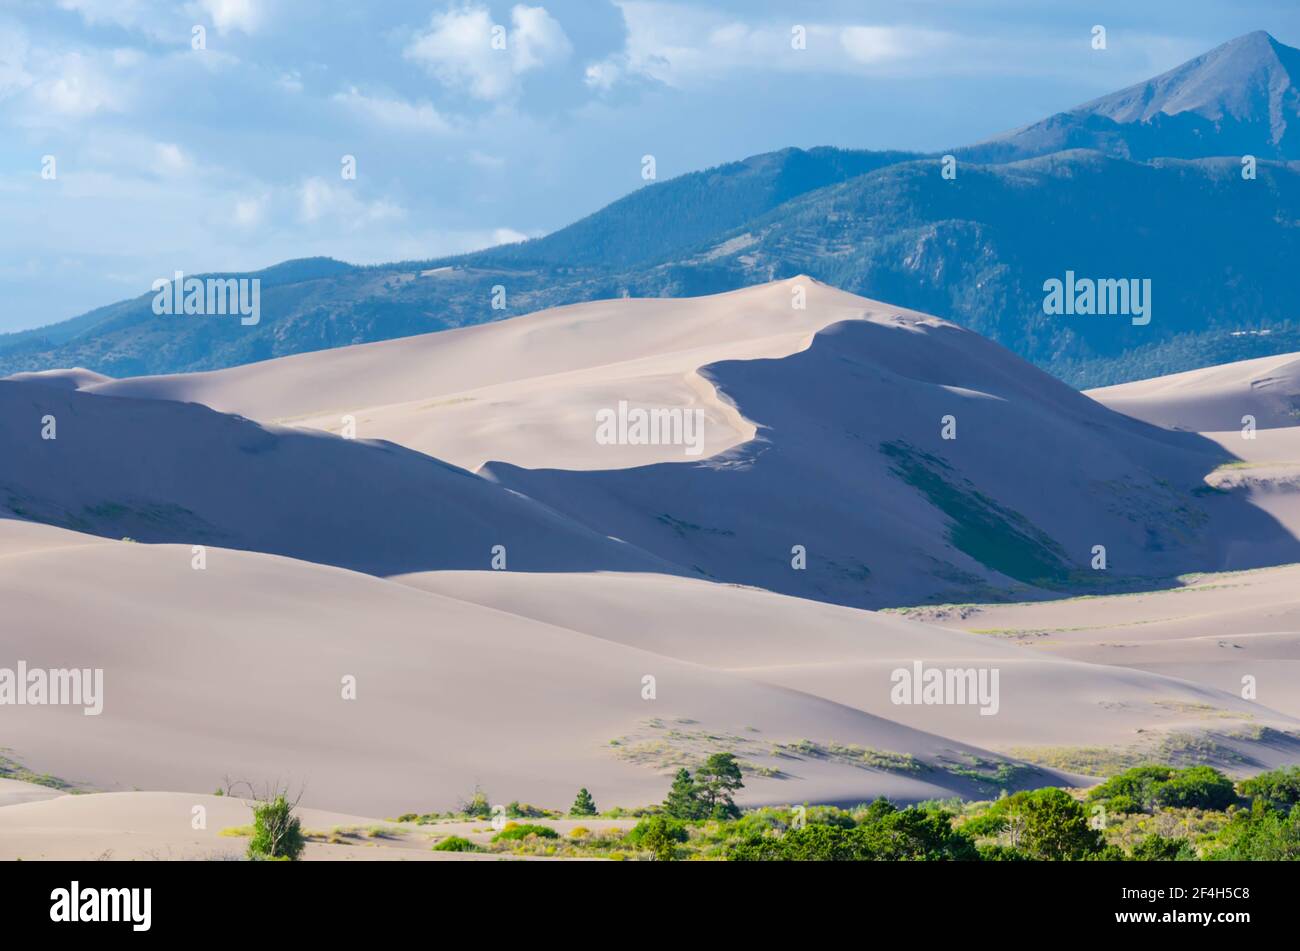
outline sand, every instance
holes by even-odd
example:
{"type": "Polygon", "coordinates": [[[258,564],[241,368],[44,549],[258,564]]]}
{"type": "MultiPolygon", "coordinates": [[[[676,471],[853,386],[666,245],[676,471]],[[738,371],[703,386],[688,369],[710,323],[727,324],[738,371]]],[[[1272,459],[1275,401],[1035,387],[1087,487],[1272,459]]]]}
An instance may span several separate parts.
{"type": "MultiPolygon", "coordinates": [[[[746,765],[743,805],[994,797],[1004,788],[1096,782],[1084,750],[1122,760],[1177,747],[1239,775],[1298,760],[1300,429],[1290,424],[1296,358],[1271,358],[1079,395],[978,336],[942,321],[797,279],[703,299],[594,302],[462,330],[297,356],[212,373],[113,381],[77,369],[0,380],[0,664],[104,669],[104,713],[37,705],[4,709],[8,762],[64,781],[82,795],[64,795],[42,784],[0,779],[0,858],[216,858],[242,855],[244,842],[219,830],[247,822],[247,805],[211,794],[227,777],[302,787],[308,827],[364,828],[405,812],[448,811],[480,785],[492,799],[564,808],[584,785],[603,808],[660,801],[675,769],[726,748],[746,765]],[[891,694],[893,672],[916,665],[999,671],[997,715],[982,716],[977,705],[898,705],[891,694]],[[621,403],[702,413],[699,456],[680,445],[604,445],[595,438],[596,411],[621,403]],[[1106,544],[1112,579],[1154,591],[1071,599],[1032,581],[1055,569],[1086,579],[1093,544],[1106,544]],[[1233,416],[1257,415],[1256,439],[1243,440],[1233,416]],[[194,805],[208,808],[208,829],[189,827],[194,805]],[[40,439],[45,415],[57,417],[57,440],[40,439]],[[494,545],[505,546],[506,570],[491,570],[494,545]],[[944,416],[955,417],[957,439],[943,439],[944,416]],[[356,439],[341,433],[342,416],[355,416],[356,439]],[[938,601],[955,605],[871,611],[938,601]]],[[[357,834],[310,844],[309,859],[434,858],[430,828],[408,828],[387,839],[357,834]]]]}

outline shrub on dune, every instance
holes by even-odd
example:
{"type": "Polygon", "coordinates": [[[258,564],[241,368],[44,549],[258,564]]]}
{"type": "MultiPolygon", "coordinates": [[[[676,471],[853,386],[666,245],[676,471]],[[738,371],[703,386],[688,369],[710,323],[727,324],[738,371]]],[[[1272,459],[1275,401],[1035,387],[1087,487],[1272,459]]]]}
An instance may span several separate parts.
{"type": "Polygon", "coordinates": [[[553,839],[560,837],[554,828],[535,824],[520,824],[511,822],[506,824],[504,828],[493,837],[493,842],[521,841],[530,837],[553,839]]]}

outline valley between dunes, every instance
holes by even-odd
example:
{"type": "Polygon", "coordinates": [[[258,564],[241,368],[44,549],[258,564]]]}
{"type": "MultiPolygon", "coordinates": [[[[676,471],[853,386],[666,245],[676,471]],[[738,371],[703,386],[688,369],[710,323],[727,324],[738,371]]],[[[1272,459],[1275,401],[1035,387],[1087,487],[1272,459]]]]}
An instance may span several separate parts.
{"type": "MultiPolygon", "coordinates": [[[[584,303],[472,328],[282,358],[209,373],[112,381],[80,369],[0,379],[0,666],[103,668],[104,713],[90,718],[74,707],[6,707],[0,737],[0,858],[200,858],[241,851],[220,829],[248,822],[245,806],[210,794],[227,777],[302,785],[307,827],[356,829],[412,812],[446,811],[481,786],[493,799],[563,808],[586,786],[603,809],[662,800],[674,771],[718,750],[733,751],[746,769],[742,805],[996,797],[1003,789],[1088,784],[1110,769],[1151,758],[1251,772],[1300,760],[1300,631],[1294,593],[1300,570],[1300,358],[1275,358],[1081,394],[980,337],[936,318],[854,296],[801,277],[708,298],[584,303]],[[704,451],[692,457],[679,444],[605,445],[594,438],[597,413],[619,404],[700,413],[704,451]],[[914,665],[999,671],[999,706],[895,704],[890,677],[914,665]],[[1258,417],[1254,440],[1232,428],[1244,413],[1258,417]],[[209,808],[207,830],[191,829],[192,806],[209,808]],[[57,439],[40,439],[44,417],[57,419],[57,439]],[[1094,570],[1096,545],[1106,547],[1107,570],[1094,570]],[[356,699],[342,699],[343,678],[355,678],[356,699]],[[61,789],[25,781],[57,776],[61,789]]],[[[322,836],[307,853],[317,858],[434,858],[421,826],[389,836],[322,836]]]]}

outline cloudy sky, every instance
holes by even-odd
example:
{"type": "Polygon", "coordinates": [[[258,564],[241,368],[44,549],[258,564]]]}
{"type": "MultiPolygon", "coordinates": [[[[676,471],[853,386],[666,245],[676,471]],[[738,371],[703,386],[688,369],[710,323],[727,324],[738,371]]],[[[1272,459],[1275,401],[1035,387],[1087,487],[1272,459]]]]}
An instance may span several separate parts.
{"type": "Polygon", "coordinates": [[[0,332],[49,323],[147,290],[153,280],[175,271],[246,270],[296,257],[326,255],[358,263],[430,258],[553,231],[641,185],[641,156],[654,154],[660,179],[785,146],[938,149],[979,140],[1164,70],[1234,36],[1259,28],[1300,46],[1300,6],[1292,0],[1093,2],[970,0],[768,2],[764,0],[541,0],[541,4],[388,0],[0,0],[0,332]],[[1107,26],[1108,50],[1095,52],[1089,43],[1093,24],[1107,26]],[[340,175],[345,154],[356,157],[355,181],[340,175]],[[805,28],[806,49],[792,49],[793,27],[805,28]]]}

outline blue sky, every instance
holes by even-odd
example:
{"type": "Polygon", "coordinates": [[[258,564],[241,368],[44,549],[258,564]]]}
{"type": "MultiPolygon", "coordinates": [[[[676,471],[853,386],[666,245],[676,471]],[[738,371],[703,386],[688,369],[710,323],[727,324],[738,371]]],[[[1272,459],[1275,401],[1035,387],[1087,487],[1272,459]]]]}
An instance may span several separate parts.
{"type": "Polygon", "coordinates": [[[774,2],[569,0],[369,3],[283,0],[0,0],[0,331],[41,325],[144,291],[172,271],[251,270],[293,257],[327,255],[358,263],[431,258],[552,231],[641,186],[641,156],[654,154],[660,179],[784,146],[935,149],[969,143],[1153,75],[1242,33],[1265,28],[1284,42],[1300,46],[1300,4],[1286,2],[1095,2],[960,0],[774,2]],[[1104,53],[1089,46],[1094,23],[1108,29],[1104,53]],[[340,176],[342,156],[356,156],[356,180],[340,176]],[[791,49],[793,26],[806,28],[807,49],[791,49]],[[505,49],[492,49],[493,26],[504,27],[505,49]],[[55,156],[55,179],[40,175],[46,155],[55,156]],[[192,49],[194,27],[205,30],[206,49],[192,49]]]}

